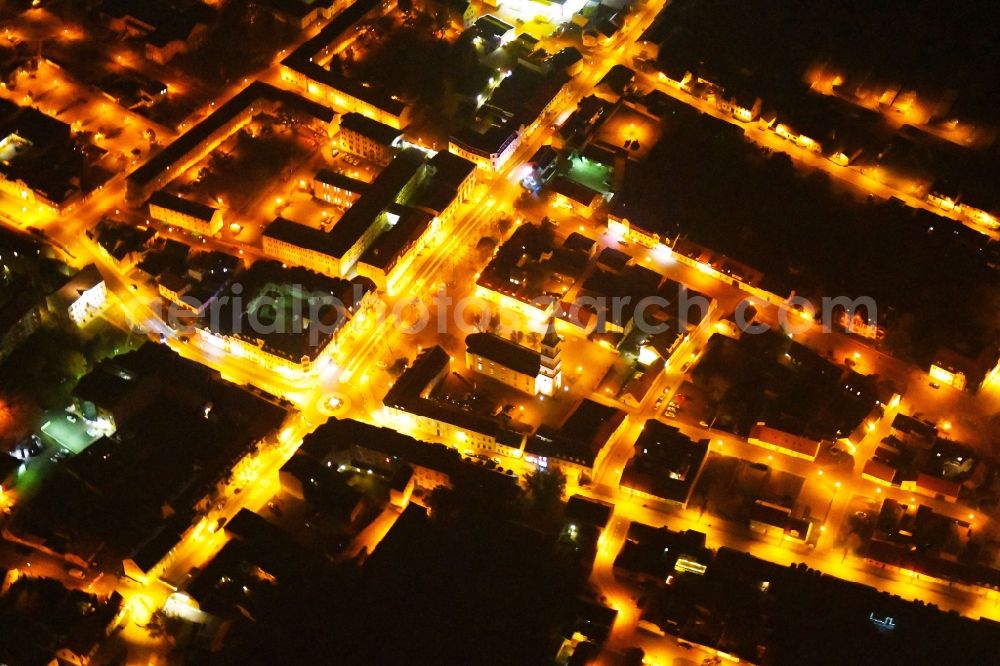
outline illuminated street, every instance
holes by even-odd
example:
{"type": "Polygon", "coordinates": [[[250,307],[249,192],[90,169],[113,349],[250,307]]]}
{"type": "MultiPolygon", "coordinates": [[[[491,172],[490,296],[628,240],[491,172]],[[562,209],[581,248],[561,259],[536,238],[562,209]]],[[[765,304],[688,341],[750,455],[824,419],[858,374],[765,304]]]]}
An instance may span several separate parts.
{"type": "Polygon", "coordinates": [[[1000,613],[996,462],[1000,384],[996,316],[997,218],[993,139],[999,126],[982,80],[921,81],[919,57],[894,71],[872,52],[863,77],[807,39],[776,57],[801,13],[803,36],[830,22],[825,5],[758,17],[774,39],[739,40],[750,25],[721,25],[711,3],[570,1],[259,3],[105,0],[89,10],[36,0],[5,9],[0,41],[0,316],[0,609],[16,626],[40,626],[21,646],[0,645],[0,663],[26,663],[49,649],[60,663],[588,663],[617,664],[824,663],[812,644],[826,639],[829,659],[941,663],[942,644],[963,643],[954,663],[987,663],[1000,613]]]}

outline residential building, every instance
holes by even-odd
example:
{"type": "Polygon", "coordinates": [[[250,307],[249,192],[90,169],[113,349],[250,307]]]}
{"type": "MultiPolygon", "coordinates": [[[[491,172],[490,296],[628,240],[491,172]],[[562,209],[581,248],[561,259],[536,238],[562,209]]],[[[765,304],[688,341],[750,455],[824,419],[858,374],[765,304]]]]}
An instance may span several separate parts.
{"type": "Polygon", "coordinates": [[[85,326],[102,313],[107,305],[108,291],[103,277],[94,264],[89,264],[74,275],[55,295],[65,308],[70,320],[81,328],[85,326]]]}
{"type": "Polygon", "coordinates": [[[820,442],[795,435],[768,426],[762,422],[758,422],[751,429],[747,441],[751,444],[759,446],[793,457],[815,461],[820,449],[820,442]]]}
{"type": "Polygon", "coordinates": [[[280,108],[315,124],[323,131],[329,132],[335,113],[324,105],[309,101],[296,94],[256,80],[232,97],[195,126],[176,139],[126,177],[126,202],[133,206],[139,206],[191,166],[203,159],[221,143],[251,121],[260,112],[275,112],[280,108]]]}
{"type": "Polygon", "coordinates": [[[431,394],[449,372],[451,358],[441,347],[435,346],[420,353],[411,366],[396,382],[383,399],[385,417],[399,430],[413,433],[417,436],[441,442],[465,452],[473,452],[517,458],[521,457],[524,444],[524,433],[512,428],[514,424],[495,417],[476,414],[456,406],[452,402],[435,400],[431,394]]]}
{"type": "Polygon", "coordinates": [[[520,144],[521,138],[521,130],[508,122],[503,124],[492,126],[482,132],[471,128],[452,134],[449,139],[449,151],[473,163],[478,167],[488,172],[497,172],[503,167],[520,144]]]}
{"type": "Polygon", "coordinates": [[[560,427],[542,425],[525,445],[524,460],[542,468],[556,468],[576,479],[588,478],[602,462],[607,452],[607,444],[615,439],[626,427],[626,412],[586,399],[579,404],[560,427]]]}
{"type": "Polygon", "coordinates": [[[338,207],[347,208],[369,189],[370,184],[330,170],[323,168],[316,172],[313,181],[313,194],[316,198],[338,207]]]}
{"type": "Polygon", "coordinates": [[[437,228],[445,228],[449,225],[460,205],[467,201],[472,194],[477,181],[477,166],[472,162],[448,151],[440,151],[428,161],[432,176],[430,184],[415,205],[432,212],[437,219],[437,228]]]}
{"type": "Polygon", "coordinates": [[[325,58],[343,47],[357,36],[349,30],[360,20],[370,15],[380,15],[394,7],[396,3],[383,3],[378,0],[361,0],[353,3],[338,14],[315,36],[305,41],[280,63],[280,73],[281,79],[342,112],[355,112],[381,123],[397,128],[403,128],[409,119],[410,105],[373,85],[349,79],[319,63],[325,58]]]}
{"type": "Polygon", "coordinates": [[[969,359],[948,348],[939,348],[935,354],[929,369],[929,374],[932,380],[941,384],[949,386],[958,390],[965,390],[968,380],[969,369],[972,363],[969,359]]]}
{"type": "Polygon", "coordinates": [[[148,204],[150,216],[154,219],[170,225],[176,226],[200,235],[210,236],[218,234],[222,230],[223,220],[222,213],[220,209],[172,194],[161,190],[151,197],[148,204]]]}
{"type": "Polygon", "coordinates": [[[356,112],[344,113],[340,118],[336,144],[341,150],[383,165],[389,164],[401,146],[403,133],[400,129],[379,122],[356,112]]]}
{"type": "Polygon", "coordinates": [[[410,202],[429,175],[429,169],[418,151],[406,150],[399,154],[376,178],[367,189],[347,210],[328,232],[281,218],[274,221],[264,232],[263,251],[269,256],[288,264],[302,266],[329,276],[346,276],[379,235],[398,220],[398,215],[389,211],[393,206],[410,202]]]}
{"type": "Polygon", "coordinates": [[[21,226],[25,219],[30,219],[36,215],[58,215],[65,211],[81,191],[80,148],[73,136],[70,125],[30,107],[18,105],[5,99],[0,99],[0,192],[6,193],[11,200],[0,212],[14,226],[21,226]]]}

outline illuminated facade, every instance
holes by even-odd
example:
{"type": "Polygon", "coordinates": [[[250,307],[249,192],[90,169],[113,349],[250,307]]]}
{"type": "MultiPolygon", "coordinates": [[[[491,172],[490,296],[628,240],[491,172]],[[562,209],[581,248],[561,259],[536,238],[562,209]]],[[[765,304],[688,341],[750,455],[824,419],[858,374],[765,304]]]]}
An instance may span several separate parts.
{"type": "Polygon", "coordinates": [[[574,15],[580,12],[586,4],[586,0],[499,0],[499,7],[506,13],[512,14],[525,21],[530,21],[540,16],[555,24],[561,24],[570,21],[574,15]]]}
{"type": "Polygon", "coordinates": [[[747,440],[751,444],[793,457],[811,461],[815,461],[820,449],[820,442],[795,435],[767,426],[760,421],[752,427],[747,440]]]}
{"type": "Polygon", "coordinates": [[[536,378],[535,387],[536,393],[551,396],[562,387],[561,351],[560,347],[561,341],[555,329],[555,322],[553,318],[549,323],[541,344],[540,353],[540,360],[541,364],[539,372],[536,378]]]}
{"type": "Polygon", "coordinates": [[[322,231],[282,218],[277,218],[267,227],[262,236],[262,249],[264,254],[287,265],[301,266],[315,272],[330,276],[341,275],[339,258],[333,254],[329,247],[326,236],[322,231]]]}
{"type": "Polygon", "coordinates": [[[521,458],[525,436],[493,417],[476,415],[446,402],[440,402],[429,397],[431,392],[450,371],[451,358],[441,347],[437,346],[422,351],[410,367],[395,383],[383,399],[383,416],[396,430],[426,441],[439,442],[468,454],[475,453],[521,458]]]}
{"type": "Polygon", "coordinates": [[[396,206],[404,206],[413,198],[430,173],[421,153],[412,149],[403,151],[376,178],[328,232],[282,218],[277,219],[264,231],[263,248],[266,254],[287,264],[301,266],[329,276],[347,276],[368,249],[385,230],[393,226],[399,217],[396,206]]]}
{"type": "Polygon", "coordinates": [[[930,366],[929,373],[930,378],[938,383],[950,386],[958,390],[964,390],[966,386],[966,376],[964,372],[943,361],[937,360],[930,366]]]}
{"type": "Polygon", "coordinates": [[[613,211],[608,216],[607,226],[610,234],[635,243],[640,246],[652,249],[656,247],[660,244],[660,237],[658,233],[647,231],[637,226],[633,226],[627,218],[613,211]]]}
{"type": "Polygon", "coordinates": [[[76,296],[69,304],[68,311],[69,318],[79,327],[84,327],[102,313],[107,305],[108,290],[105,281],[92,263],[77,274],[63,290],[69,290],[71,297],[76,296]]]}
{"type": "Polygon", "coordinates": [[[494,378],[523,392],[538,395],[552,396],[562,385],[562,376],[559,345],[560,341],[554,329],[554,325],[551,321],[540,350],[536,351],[490,333],[473,333],[466,338],[466,364],[469,369],[494,378]]]}
{"type": "Polygon", "coordinates": [[[214,112],[127,176],[125,201],[132,206],[141,205],[156,191],[161,189],[205,157],[225,140],[250,122],[255,115],[264,112],[276,113],[279,107],[291,111],[329,133],[335,113],[327,107],[307,100],[293,93],[259,81],[250,84],[219,107],[214,112]]]}
{"type": "Polygon", "coordinates": [[[149,203],[149,211],[151,218],[167,224],[179,227],[197,234],[209,236],[218,234],[221,230],[223,224],[222,211],[216,208],[180,197],[160,190],[151,197],[149,203]]]}
{"type": "Polygon", "coordinates": [[[369,184],[324,168],[316,172],[313,182],[313,195],[318,199],[336,206],[346,208],[353,204],[368,188],[369,184]]]}
{"type": "Polygon", "coordinates": [[[499,171],[508,161],[521,142],[521,131],[506,125],[491,128],[482,133],[470,130],[451,136],[449,140],[448,151],[473,163],[482,170],[489,172],[499,171]]]}
{"type": "Polygon", "coordinates": [[[347,113],[341,116],[338,132],[336,136],[337,146],[341,150],[375,162],[382,165],[388,164],[392,159],[395,153],[401,148],[403,133],[398,128],[384,124],[358,113],[347,113]]]}
{"type": "Polygon", "coordinates": [[[559,428],[543,425],[525,443],[524,460],[541,468],[560,470],[571,479],[580,480],[590,477],[594,470],[602,466],[611,448],[607,444],[615,440],[629,425],[624,411],[585,399],[575,409],[559,428]]]}
{"type": "Polygon", "coordinates": [[[319,63],[345,48],[358,34],[350,30],[358,21],[369,15],[381,15],[394,9],[396,2],[380,2],[376,0],[360,0],[353,3],[338,14],[314,37],[306,41],[281,62],[280,75],[282,80],[342,112],[353,112],[397,129],[405,126],[409,120],[410,106],[397,98],[365,83],[348,79],[319,63]]]}

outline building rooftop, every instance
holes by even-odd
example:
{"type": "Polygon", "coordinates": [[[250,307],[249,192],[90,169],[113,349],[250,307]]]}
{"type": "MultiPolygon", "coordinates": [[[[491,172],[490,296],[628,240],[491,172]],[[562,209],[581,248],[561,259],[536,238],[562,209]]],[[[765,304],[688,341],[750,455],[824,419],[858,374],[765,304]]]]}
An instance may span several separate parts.
{"type": "Polygon", "coordinates": [[[573,180],[563,175],[559,175],[554,178],[551,185],[553,192],[561,195],[583,206],[588,207],[592,206],[597,198],[602,197],[601,193],[583,184],[573,180]]]}
{"type": "Polygon", "coordinates": [[[494,125],[482,131],[478,131],[473,128],[466,128],[454,133],[450,137],[450,141],[470,152],[487,157],[502,153],[507,146],[518,138],[518,128],[512,123],[504,123],[500,125],[494,125]]]}
{"type": "Polygon", "coordinates": [[[333,120],[334,112],[326,106],[306,99],[292,92],[258,81],[254,81],[219,107],[210,115],[169,144],[165,148],[128,175],[127,182],[135,186],[143,187],[188,155],[197,147],[250,107],[256,101],[264,99],[281,104],[327,123],[333,120]]]}
{"type": "Polygon", "coordinates": [[[749,438],[758,439],[762,441],[796,453],[814,458],[818,453],[820,446],[818,441],[795,435],[761,423],[757,423],[750,430],[749,438]]]}
{"type": "Polygon", "coordinates": [[[211,220],[217,209],[211,206],[161,190],[152,195],[149,200],[149,205],[168,209],[207,222],[211,220]]]}
{"type": "Polygon", "coordinates": [[[447,151],[440,151],[427,162],[433,171],[435,183],[441,183],[456,189],[476,170],[476,165],[466,159],[447,151]]]}
{"type": "Polygon", "coordinates": [[[653,496],[682,503],[686,502],[708,450],[708,439],[693,441],[676,428],[655,420],[647,420],[634,446],[635,454],[626,464],[621,480],[621,485],[653,496]]]}
{"type": "Polygon", "coordinates": [[[605,528],[612,514],[613,505],[603,501],[589,498],[579,495],[574,495],[568,499],[564,512],[567,520],[575,523],[589,525],[601,529],[605,528]]]}
{"type": "Polygon", "coordinates": [[[562,426],[558,428],[544,425],[526,442],[525,451],[538,457],[561,459],[591,468],[600,450],[625,419],[626,412],[585,399],[574,410],[562,426]]]}
{"type": "Polygon", "coordinates": [[[369,189],[370,183],[352,178],[341,173],[325,168],[321,168],[315,174],[314,179],[318,182],[345,190],[346,191],[357,193],[364,193],[369,189]]]}
{"type": "Polygon", "coordinates": [[[492,333],[473,333],[466,337],[467,352],[495,362],[524,375],[535,376],[540,371],[541,359],[540,352],[531,349],[518,344],[492,333]]]}
{"type": "Polygon", "coordinates": [[[379,173],[369,188],[344,214],[327,234],[333,256],[341,257],[358,242],[377,217],[394,203],[406,203],[398,201],[401,193],[410,181],[417,176],[423,165],[422,155],[418,151],[406,150],[397,155],[389,165],[379,173]]]}
{"type": "Polygon", "coordinates": [[[403,134],[402,130],[397,129],[355,112],[349,112],[341,116],[339,123],[340,129],[350,131],[364,136],[371,139],[377,143],[387,146],[393,146],[403,134]]]}
{"type": "Polygon", "coordinates": [[[391,429],[352,420],[331,419],[304,438],[302,446],[302,451],[320,461],[324,460],[334,451],[344,451],[356,446],[379,452],[394,460],[449,474],[461,463],[461,455],[457,450],[441,444],[426,443],[391,429]]]}
{"type": "Polygon", "coordinates": [[[382,270],[386,273],[390,272],[408,249],[423,235],[433,220],[433,216],[425,211],[408,206],[392,205],[389,209],[389,214],[398,215],[396,222],[380,235],[375,241],[362,255],[359,261],[382,270]]]}
{"type": "Polygon", "coordinates": [[[333,256],[338,256],[333,253],[333,245],[327,232],[279,216],[267,226],[263,233],[263,237],[285,242],[300,247],[333,256]]]}
{"type": "Polygon", "coordinates": [[[418,398],[427,390],[429,385],[446,371],[450,364],[451,359],[447,352],[440,346],[435,346],[424,350],[418,355],[412,364],[396,381],[386,395],[383,401],[386,406],[395,407],[405,407],[409,402],[418,398]]]}

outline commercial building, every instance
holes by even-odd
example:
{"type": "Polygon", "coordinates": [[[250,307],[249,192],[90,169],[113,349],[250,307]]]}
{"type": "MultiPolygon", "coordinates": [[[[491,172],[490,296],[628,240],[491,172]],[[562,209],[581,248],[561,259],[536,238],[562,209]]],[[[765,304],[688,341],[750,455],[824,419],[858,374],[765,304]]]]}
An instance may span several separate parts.
{"type": "Polygon", "coordinates": [[[198,319],[196,332],[216,348],[287,376],[308,372],[330,360],[341,337],[356,334],[369,314],[375,314],[381,303],[376,297],[374,284],[362,276],[349,280],[321,274],[297,267],[284,268],[275,262],[259,260],[241,274],[218,299],[219,306],[214,316],[198,319]]]}
{"type": "Polygon", "coordinates": [[[947,348],[939,348],[935,354],[929,369],[929,374],[932,380],[941,384],[949,386],[958,390],[965,390],[968,383],[969,366],[973,365],[970,360],[947,348]]]}
{"type": "Polygon", "coordinates": [[[590,476],[602,462],[608,448],[607,444],[615,439],[626,428],[626,412],[585,399],[573,411],[559,428],[543,424],[525,445],[524,459],[542,468],[555,468],[576,479],[590,476]]]}
{"type": "Polygon", "coordinates": [[[388,208],[389,225],[363,253],[356,264],[358,273],[372,280],[378,288],[392,294],[396,293],[398,283],[412,263],[412,259],[426,247],[438,228],[436,217],[421,209],[395,204],[388,208]]]}
{"type": "Polygon", "coordinates": [[[604,201],[603,194],[581,183],[575,181],[565,176],[561,175],[555,177],[552,182],[553,205],[570,209],[578,215],[589,219],[604,201]]]}
{"type": "Polygon", "coordinates": [[[805,543],[811,533],[812,522],[807,519],[792,517],[790,508],[781,505],[757,499],[751,509],[749,526],[751,530],[768,536],[773,536],[781,540],[789,540],[805,543]]]}
{"type": "Polygon", "coordinates": [[[538,17],[543,17],[553,24],[561,24],[569,21],[585,7],[586,0],[500,0],[499,5],[505,12],[512,14],[525,21],[530,21],[538,17]]]}
{"type": "Polygon", "coordinates": [[[564,71],[557,68],[545,73],[524,65],[518,65],[496,88],[485,105],[492,114],[501,118],[500,122],[481,123],[480,127],[471,127],[455,133],[449,139],[449,151],[471,161],[484,170],[492,172],[500,171],[517,148],[526,137],[530,137],[567,97],[571,77],[564,71]]]}
{"type": "Polygon", "coordinates": [[[298,455],[308,457],[326,466],[335,467],[345,466],[364,472],[370,470],[391,481],[400,480],[399,488],[390,488],[393,504],[405,506],[414,487],[427,492],[441,486],[448,487],[461,468],[469,467],[458,450],[439,443],[427,443],[391,429],[351,420],[331,419],[304,438],[298,455]]]}
{"type": "Polygon", "coordinates": [[[637,522],[631,522],[623,546],[614,563],[614,574],[639,583],[648,582],[660,584],[679,573],[704,574],[712,558],[711,552],[706,546],[706,534],[692,530],[673,531],[666,527],[657,528],[637,522]]]}
{"type": "Polygon", "coordinates": [[[419,206],[434,213],[442,226],[450,223],[458,207],[472,196],[477,180],[477,169],[475,163],[450,152],[442,151],[433,156],[428,162],[432,175],[431,183],[418,202],[419,206]]]}
{"type": "Polygon", "coordinates": [[[500,171],[521,143],[521,131],[510,122],[480,130],[469,128],[451,135],[449,139],[449,151],[471,162],[484,171],[491,172],[500,171]]]}

